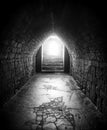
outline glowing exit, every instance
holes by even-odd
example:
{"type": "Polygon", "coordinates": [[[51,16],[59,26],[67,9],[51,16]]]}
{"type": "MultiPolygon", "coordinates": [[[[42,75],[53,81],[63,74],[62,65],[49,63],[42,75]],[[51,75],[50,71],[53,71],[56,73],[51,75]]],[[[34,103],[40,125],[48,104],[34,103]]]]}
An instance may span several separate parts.
{"type": "Polygon", "coordinates": [[[61,56],[62,52],[63,54],[62,49],[62,43],[60,43],[59,39],[58,39],[55,37],[49,37],[51,38],[47,39],[47,42],[46,40],[43,46],[44,52],[45,53],[47,54],[45,55],[54,56],[61,56]]]}
{"type": "Polygon", "coordinates": [[[45,70],[48,71],[48,70],[51,71],[63,71],[64,65],[64,45],[60,38],[56,35],[51,35],[53,36],[49,36],[44,42],[42,46],[42,70],[45,71],[45,70]]]}

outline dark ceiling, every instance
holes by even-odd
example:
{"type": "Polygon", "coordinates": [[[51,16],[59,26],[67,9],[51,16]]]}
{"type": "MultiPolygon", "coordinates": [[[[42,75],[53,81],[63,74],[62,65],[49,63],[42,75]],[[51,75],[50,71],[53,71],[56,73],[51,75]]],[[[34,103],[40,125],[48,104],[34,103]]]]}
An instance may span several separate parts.
{"type": "MultiPolygon", "coordinates": [[[[106,27],[107,29],[106,21],[107,23],[106,16],[106,2],[102,1],[98,1],[90,0],[91,1],[82,0],[78,2],[75,0],[76,1],[70,0],[33,0],[26,1],[24,0],[12,0],[8,1],[5,0],[1,1],[0,2],[0,27],[1,39],[2,37],[3,31],[8,32],[11,27],[12,29],[15,19],[16,21],[20,13],[24,11],[26,12],[30,12],[30,16],[31,14],[34,18],[35,16],[35,25],[38,20],[40,16],[44,18],[44,20],[46,15],[51,17],[51,13],[52,14],[55,26],[58,27],[58,26],[63,27],[64,27],[66,31],[71,32],[75,35],[73,36],[79,36],[82,29],[82,31],[87,28],[87,30],[91,30],[91,31],[99,33],[98,35],[104,38],[106,38],[106,27]],[[89,27],[88,25],[89,23],[89,27]]],[[[40,19],[40,25],[42,21],[43,22],[44,21],[40,19]]],[[[52,20],[50,17],[50,22],[52,22],[52,20]]]]}
{"type": "MultiPolygon", "coordinates": [[[[81,2],[77,2],[72,0],[28,0],[8,0],[10,1],[5,0],[1,0],[0,3],[0,20],[1,18],[0,22],[1,22],[0,26],[2,29],[5,24],[8,24],[9,21],[12,20],[13,16],[14,18],[16,14],[25,9],[31,8],[36,14],[40,15],[42,11],[43,12],[46,13],[53,12],[53,13],[57,18],[57,19],[62,15],[67,12],[71,12],[75,7],[75,13],[80,11],[84,9],[84,11],[87,10],[91,11],[91,13],[93,13],[97,16],[99,20],[104,22],[106,19],[106,2],[102,1],[98,1],[92,0],[88,1],[84,0],[81,0],[81,2]]],[[[70,17],[70,13],[67,13],[68,16],[66,17],[70,17]]]]}

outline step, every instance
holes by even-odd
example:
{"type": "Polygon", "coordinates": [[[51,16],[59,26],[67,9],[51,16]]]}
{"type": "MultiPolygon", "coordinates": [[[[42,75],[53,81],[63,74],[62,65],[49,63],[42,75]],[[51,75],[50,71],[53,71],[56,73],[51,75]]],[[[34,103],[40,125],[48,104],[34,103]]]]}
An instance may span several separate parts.
{"type": "Polygon", "coordinates": [[[64,70],[64,68],[42,68],[42,70],[64,70]]]}
{"type": "Polygon", "coordinates": [[[58,65],[63,65],[63,62],[58,63],[52,62],[54,63],[44,63],[41,65],[55,65],[53,64],[58,65]]]}
{"type": "Polygon", "coordinates": [[[65,66],[63,65],[55,65],[51,64],[53,65],[41,65],[43,66],[47,66],[45,67],[50,66],[48,67],[57,66],[65,66]]]}
{"type": "Polygon", "coordinates": [[[42,66],[42,68],[63,68],[65,66],[42,66]]]}
{"type": "Polygon", "coordinates": [[[51,70],[55,69],[59,69],[60,70],[65,68],[62,67],[42,67],[42,69],[53,69],[51,70]]]}
{"type": "Polygon", "coordinates": [[[63,67],[42,67],[42,69],[63,69],[63,67]]]}
{"type": "Polygon", "coordinates": [[[64,70],[42,70],[42,72],[64,72],[64,70]]]}

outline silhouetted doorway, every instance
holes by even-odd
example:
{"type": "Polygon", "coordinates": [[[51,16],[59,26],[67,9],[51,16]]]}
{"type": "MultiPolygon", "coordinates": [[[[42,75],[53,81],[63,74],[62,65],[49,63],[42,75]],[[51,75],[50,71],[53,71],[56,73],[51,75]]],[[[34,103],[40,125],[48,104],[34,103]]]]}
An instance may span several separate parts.
{"type": "Polygon", "coordinates": [[[36,72],[64,72],[69,73],[70,67],[70,57],[68,51],[63,42],[58,36],[54,35],[51,35],[53,36],[49,36],[46,40],[45,39],[39,50],[38,51],[37,55],[36,56],[36,72]]]}
{"type": "Polygon", "coordinates": [[[42,72],[64,72],[64,46],[61,40],[55,36],[52,36],[50,37],[46,40],[45,41],[43,45],[42,46],[42,55],[41,68],[42,72]]]}
{"type": "Polygon", "coordinates": [[[41,47],[40,47],[37,53],[35,58],[36,60],[35,59],[36,63],[36,67],[35,65],[36,71],[37,73],[41,72],[41,47]]]}
{"type": "Polygon", "coordinates": [[[65,46],[64,57],[64,71],[65,73],[69,73],[70,71],[70,58],[67,48],[65,46]]]}
{"type": "MultiPolygon", "coordinates": [[[[43,72],[42,69],[42,45],[39,49],[35,58],[36,58],[36,67],[35,65],[36,71],[37,73],[42,72],[43,72]]],[[[70,57],[68,51],[66,47],[64,47],[64,60],[63,58],[64,62],[63,60],[64,64],[64,69],[63,67],[64,70],[62,72],[69,73],[70,69],[70,57]]],[[[56,71],[51,70],[50,71],[51,72],[55,72],[56,71]]],[[[49,71],[44,71],[45,72],[49,72],[49,71]]],[[[57,72],[61,72],[61,71],[57,71],[57,72]]]]}

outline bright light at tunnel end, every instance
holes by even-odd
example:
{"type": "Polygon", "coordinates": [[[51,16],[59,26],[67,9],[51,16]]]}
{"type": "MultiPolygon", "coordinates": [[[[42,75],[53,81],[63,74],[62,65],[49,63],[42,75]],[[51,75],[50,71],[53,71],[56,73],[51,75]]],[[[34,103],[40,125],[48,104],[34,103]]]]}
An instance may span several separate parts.
{"type": "Polygon", "coordinates": [[[63,41],[55,34],[51,35],[47,38],[46,39],[44,42],[44,46],[46,43],[46,53],[51,56],[60,56],[61,55],[60,51],[61,49],[64,45],[63,41]]]}

